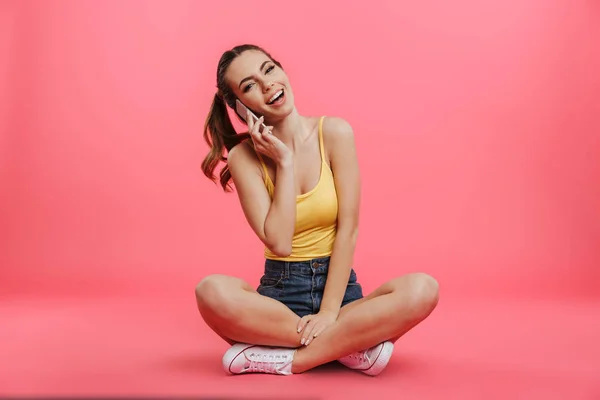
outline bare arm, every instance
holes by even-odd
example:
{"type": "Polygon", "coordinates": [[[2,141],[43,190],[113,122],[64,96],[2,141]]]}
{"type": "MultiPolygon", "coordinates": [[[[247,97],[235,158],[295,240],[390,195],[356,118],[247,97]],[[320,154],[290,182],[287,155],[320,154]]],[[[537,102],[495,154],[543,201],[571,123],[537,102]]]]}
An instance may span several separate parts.
{"type": "Polygon", "coordinates": [[[275,188],[272,201],[264,184],[260,166],[258,166],[252,149],[243,143],[230,150],[228,157],[228,164],[240,203],[247,221],[262,242],[275,254],[279,256],[288,256],[292,250],[292,242],[295,228],[296,212],[296,205],[293,160],[287,157],[277,163],[277,184],[275,188]]]}
{"type": "Polygon", "coordinates": [[[358,232],[361,184],[353,131],[349,123],[340,118],[330,118],[328,129],[328,143],[331,150],[331,165],[334,176],[338,200],[338,219],[337,232],[330,261],[330,265],[322,303],[321,310],[331,312],[338,315],[347,286],[353,261],[358,232]]]}

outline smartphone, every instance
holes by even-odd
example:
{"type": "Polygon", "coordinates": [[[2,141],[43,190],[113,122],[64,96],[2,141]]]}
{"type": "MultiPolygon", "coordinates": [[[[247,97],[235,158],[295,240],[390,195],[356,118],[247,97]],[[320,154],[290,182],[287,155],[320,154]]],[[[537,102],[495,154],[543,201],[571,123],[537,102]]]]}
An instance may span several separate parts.
{"type": "MultiPolygon", "coordinates": [[[[254,123],[256,123],[257,122],[259,118],[251,111],[238,99],[236,99],[236,110],[237,112],[243,120],[247,123],[246,117],[248,112],[249,112],[254,123]]],[[[261,122],[259,131],[262,133],[263,132],[267,129],[266,124],[262,123],[261,122]]]]}

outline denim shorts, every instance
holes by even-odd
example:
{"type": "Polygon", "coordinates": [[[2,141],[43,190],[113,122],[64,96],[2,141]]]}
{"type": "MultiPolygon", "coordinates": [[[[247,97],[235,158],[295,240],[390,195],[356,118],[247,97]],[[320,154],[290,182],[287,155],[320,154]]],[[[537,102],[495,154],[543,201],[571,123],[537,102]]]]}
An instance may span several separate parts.
{"type": "MultiPolygon", "coordinates": [[[[284,304],[300,317],[310,314],[315,314],[319,312],[329,268],[329,256],[305,261],[283,261],[266,259],[264,272],[257,290],[259,294],[275,299],[284,304]]],[[[341,307],[363,297],[362,287],[357,281],[357,277],[355,272],[352,268],[341,307]]]]}

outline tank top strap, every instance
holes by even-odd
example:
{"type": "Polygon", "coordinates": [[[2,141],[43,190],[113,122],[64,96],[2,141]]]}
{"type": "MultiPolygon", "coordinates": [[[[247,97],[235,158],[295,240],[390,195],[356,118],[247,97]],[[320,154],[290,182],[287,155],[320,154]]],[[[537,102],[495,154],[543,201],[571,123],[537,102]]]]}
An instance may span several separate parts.
{"type": "Polygon", "coordinates": [[[325,118],[325,116],[321,116],[320,120],[319,121],[318,133],[319,139],[319,144],[321,157],[322,163],[326,162],[324,146],[323,133],[323,122],[325,118]]]}

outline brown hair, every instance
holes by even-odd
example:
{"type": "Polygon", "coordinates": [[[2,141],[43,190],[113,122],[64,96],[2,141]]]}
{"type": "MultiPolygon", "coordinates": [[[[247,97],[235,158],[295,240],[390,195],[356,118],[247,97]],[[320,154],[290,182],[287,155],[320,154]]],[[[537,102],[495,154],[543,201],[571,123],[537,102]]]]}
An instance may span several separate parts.
{"type": "Polygon", "coordinates": [[[235,131],[227,110],[227,105],[235,111],[236,96],[226,82],[225,75],[232,61],[245,51],[254,50],[261,51],[274,62],[281,69],[281,64],[272,58],[270,54],[258,46],[249,44],[237,46],[223,53],[219,61],[217,69],[217,90],[204,126],[204,139],[210,147],[210,151],[202,162],[202,171],[211,181],[216,182],[214,171],[220,162],[224,162],[225,166],[220,170],[220,184],[225,192],[230,190],[229,183],[231,176],[227,163],[227,159],[224,155],[224,150],[230,151],[235,146],[250,137],[247,133],[239,134],[235,131]]]}

